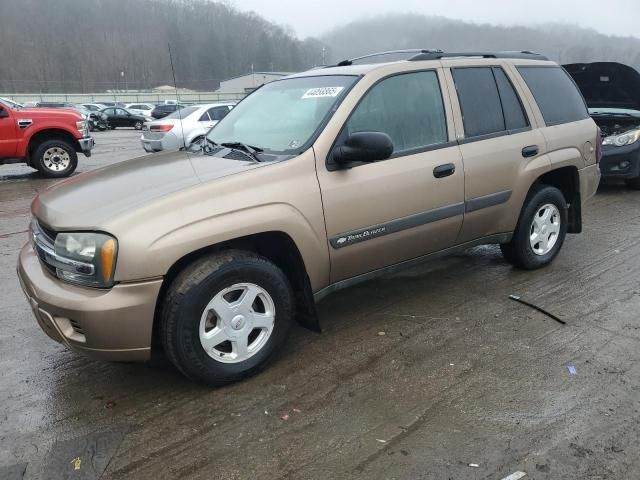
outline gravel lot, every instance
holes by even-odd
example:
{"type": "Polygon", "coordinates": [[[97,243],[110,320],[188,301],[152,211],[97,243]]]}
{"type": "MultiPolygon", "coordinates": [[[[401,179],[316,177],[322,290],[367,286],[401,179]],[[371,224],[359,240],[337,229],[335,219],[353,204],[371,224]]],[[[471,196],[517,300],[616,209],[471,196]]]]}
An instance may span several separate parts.
{"type": "MultiPolygon", "coordinates": [[[[157,479],[162,478],[229,479],[500,479],[516,471],[526,472],[526,479],[640,479],[640,317],[640,194],[616,185],[604,186],[585,211],[585,233],[569,237],[556,263],[543,270],[523,273],[507,266],[496,247],[482,247],[397,275],[377,280],[329,296],[319,305],[323,334],[315,334],[296,326],[281,357],[259,376],[226,388],[208,389],[189,383],[169,365],[124,365],[93,361],[66,350],[40,332],[14,275],[17,254],[26,239],[30,202],[35,193],[51,183],[23,165],[0,166],[0,439],[0,478],[54,479],[71,478],[157,479]],[[507,298],[516,293],[567,320],[565,326],[507,298]]],[[[138,131],[118,130],[95,134],[97,144],[91,159],[80,158],[80,172],[143,155],[138,131]]]]}

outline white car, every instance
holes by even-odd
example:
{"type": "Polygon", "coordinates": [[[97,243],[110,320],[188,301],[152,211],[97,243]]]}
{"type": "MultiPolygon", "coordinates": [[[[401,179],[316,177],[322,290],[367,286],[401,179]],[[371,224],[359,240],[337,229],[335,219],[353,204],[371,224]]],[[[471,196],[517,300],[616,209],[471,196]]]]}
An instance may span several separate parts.
{"type": "Polygon", "coordinates": [[[125,108],[130,112],[137,115],[142,115],[147,117],[151,117],[151,111],[157,106],[149,103],[132,103],[126,105],[125,108]]]}
{"type": "Polygon", "coordinates": [[[194,141],[198,141],[233,108],[234,104],[229,103],[212,104],[189,106],[177,111],[161,119],[145,123],[141,140],[144,150],[148,152],[157,152],[165,150],[177,149],[190,146],[194,141]]]}
{"type": "Polygon", "coordinates": [[[106,105],[95,103],[88,103],[84,104],[81,104],[81,106],[88,110],[92,112],[98,112],[108,107],[104,106],[106,105]]]}

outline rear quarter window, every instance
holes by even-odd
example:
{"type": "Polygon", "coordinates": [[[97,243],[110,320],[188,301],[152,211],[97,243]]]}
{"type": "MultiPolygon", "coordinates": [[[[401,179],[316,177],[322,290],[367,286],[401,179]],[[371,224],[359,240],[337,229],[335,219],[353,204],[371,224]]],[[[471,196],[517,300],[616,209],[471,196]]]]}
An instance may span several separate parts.
{"type": "Polygon", "coordinates": [[[589,118],[587,107],[582,95],[569,75],[561,67],[533,66],[518,66],[518,70],[528,86],[540,109],[547,126],[556,125],[578,121],[589,118]]]}

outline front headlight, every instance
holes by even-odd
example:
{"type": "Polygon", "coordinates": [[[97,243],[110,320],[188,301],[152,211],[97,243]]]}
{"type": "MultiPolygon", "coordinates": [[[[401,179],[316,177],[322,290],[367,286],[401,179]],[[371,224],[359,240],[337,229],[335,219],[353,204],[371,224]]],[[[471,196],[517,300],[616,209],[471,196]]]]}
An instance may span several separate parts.
{"type": "Polygon", "coordinates": [[[75,233],[59,232],[55,238],[54,249],[56,255],[85,265],[84,269],[76,265],[72,268],[57,267],[58,278],[71,282],[94,287],[107,288],[112,287],[117,254],[117,241],[109,235],[101,233],[75,233]]]}
{"type": "Polygon", "coordinates": [[[632,144],[640,140],[640,129],[632,130],[619,135],[610,136],[605,138],[603,141],[603,145],[607,145],[624,146],[632,144]]]}

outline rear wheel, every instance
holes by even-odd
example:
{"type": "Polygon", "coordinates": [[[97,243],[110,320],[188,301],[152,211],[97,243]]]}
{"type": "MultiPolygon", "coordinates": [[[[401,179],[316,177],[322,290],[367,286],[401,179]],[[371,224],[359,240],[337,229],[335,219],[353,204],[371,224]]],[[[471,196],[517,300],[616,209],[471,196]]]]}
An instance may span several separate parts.
{"type": "Polygon", "coordinates": [[[266,259],[250,252],[229,251],[208,256],[196,261],[180,273],[171,284],[163,304],[161,319],[161,337],[168,357],[179,370],[191,379],[211,385],[219,385],[236,381],[253,374],[263,368],[284,343],[293,319],[294,305],[292,290],[286,277],[280,269],[266,259]]]}
{"type": "Polygon", "coordinates": [[[568,208],[562,192],[554,187],[543,185],[536,185],[532,189],[527,198],[512,240],[508,243],[500,245],[505,259],[516,267],[527,269],[536,269],[547,265],[552,262],[560,250],[566,236],[568,219],[568,208]]]}
{"type": "Polygon", "coordinates": [[[35,149],[34,156],[32,163],[40,172],[44,176],[50,178],[57,178],[69,176],[74,172],[77,166],[77,155],[74,147],[69,141],[62,139],[52,139],[43,142],[35,149]]]}
{"type": "Polygon", "coordinates": [[[134,124],[134,129],[137,130],[141,130],[143,127],[143,122],[141,121],[136,121],[134,124]]]}

